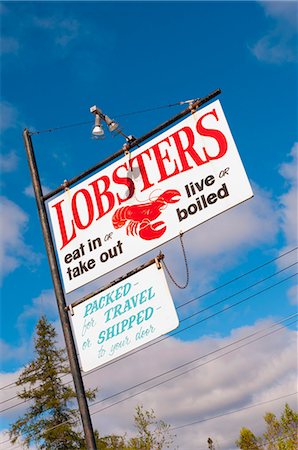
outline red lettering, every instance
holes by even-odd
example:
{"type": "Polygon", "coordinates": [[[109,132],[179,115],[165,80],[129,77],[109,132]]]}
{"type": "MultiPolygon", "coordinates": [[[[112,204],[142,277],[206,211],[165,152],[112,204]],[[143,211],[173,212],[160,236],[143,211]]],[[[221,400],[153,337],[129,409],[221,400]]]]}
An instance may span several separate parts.
{"type": "Polygon", "coordinates": [[[171,135],[174,139],[179,155],[182,165],[182,172],[186,171],[192,168],[193,166],[189,164],[186,158],[186,153],[188,153],[198,167],[206,162],[201,160],[201,159],[193,147],[194,143],[194,135],[192,129],[189,127],[185,127],[171,135]],[[180,132],[184,132],[186,134],[188,142],[186,148],[184,148],[180,137],[180,132]]]}
{"type": "Polygon", "coordinates": [[[114,195],[111,191],[107,191],[110,185],[110,181],[108,176],[105,175],[88,184],[93,188],[97,204],[99,216],[95,219],[97,220],[109,212],[113,207],[115,203],[114,195]],[[104,184],[104,190],[100,193],[99,186],[99,182],[101,182],[101,180],[104,184]],[[102,197],[106,198],[106,199],[108,203],[106,210],[105,209],[103,203],[102,197]]]}
{"type": "Polygon", "coordinates": [[[133,170],[132,165],[133,165],[133,161],[136,160],[137,162],[137,166],[140,170],[140,174],[142,178],[144,185],[142,190],[141,188],[141,192],[155,185],[153,184],[155,183],[150,183],[148,177],[147,173],[143,159],[143,156],[146,155],[151,159],[150,152],[149,154],[149,149],[145,150],[145,151],[130,159],[130,166],[131,170],[133,170]]]}
{"type": "Polygon", "coordinates": [[[68,243],[76,237],[76,233],[74,225],[73,220],[71,222],[72,228],[72,232],[70,237],[67,236],[67,233],[61,204],[65,201],[61,199],[61,201],[52,206],[52,207],[56,209],[60,230],[62,241],[62,245],[60,249],[60,250],[65,247],[68,243]]]}
{"type": "Polygon", "coordinates": [[[160,144],[166,142],[170,147],[169,138],[166,138],[166,139],[153,146],[152,146],[161,177],[159,181],[157,182],[163,181],[169,178],[178,174],[179,173],[179,169],[178,169],[176,160],[173,160],[174,166],[174,171],[171,173],[167,173],[165,165],[164,160],[171,162],[167,149],[164,150],[164,154],[162,157],[160,146],[160,144]]]}
{"type": "Polygon", "coordinates": [[[73,195],[72,200],[72,206],[73,216],[76,226],[80,229],[86,229],[92,223],[94,216],[94,209],[91,197],[89,193],[86,189],[80,189],[73,195]],[[86,224],[84,225],[81,220],[80,216],[78,212],[77,203],[77,195],[82,194],[86,203],[87,208],[88,212],[88,220],[86,224]]]}
{"type": "Polygon", "coordinates": [[[203,147],[205,158],[206,156],[206,162],[209,162],[211,160],[218,159],[222,157],[226,153],[227,149],[227,141],[223,133],[218,130],[212,129],[208,129],[203,126],[202,122],[204,118],[205,117],[209,115],[213,115],[217,121],[219,120],[215,110],[214,108],[212,111],[207,113],[198,120],[196,127],[198,133],[202,136],[211,137],[215,139],[218,143],[219,148],[219,152],[216,156],[212,156],[208,154],[206,149],[207,148],[203,147]]]}
{"type": "Polygon", "coordinates": [[[135,188],[134,184],[131,178],[127,177],[120,177],[117,173],[119,169],[124,167],[127,173],[128,168],[125,162],[124,164],[117,167],[113,173],[113,181],[117,184],[122,184],[128,187],[128,191],[127,195],[124,199],[120,197],[118,193],[116,195],[119,205],[127,200],[133,196],[135,188]]]}

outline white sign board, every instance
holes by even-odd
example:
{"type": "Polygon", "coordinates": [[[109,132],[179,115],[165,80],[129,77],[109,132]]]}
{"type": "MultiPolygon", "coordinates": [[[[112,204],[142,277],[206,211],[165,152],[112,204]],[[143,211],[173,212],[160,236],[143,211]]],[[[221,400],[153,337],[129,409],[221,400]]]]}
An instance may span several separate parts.
{"type": "Polygon", "coordinates": [[[69,292],[81,286],[176,237],[180,232],[184,232],[252,197],[253,193],[221,106],[218,100],[199,110],[141,147],[48,202],[48,208],[65,291],[69,292]]]}
{"type": "Polygon", "coordinates": [[[71,318],[78,351],[83,371],[88,371],[112,360],[176,328],[179,323],[176,312],[163,270],[154,263],[153,264],[110,288],[73,307],[74,314],[71,318]]]}

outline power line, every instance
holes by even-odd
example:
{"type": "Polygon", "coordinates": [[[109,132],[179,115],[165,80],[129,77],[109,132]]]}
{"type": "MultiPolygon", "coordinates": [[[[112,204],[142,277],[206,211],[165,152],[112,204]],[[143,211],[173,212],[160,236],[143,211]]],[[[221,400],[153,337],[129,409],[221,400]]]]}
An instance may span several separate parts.
{"type": "MultiPolygon", "coordinates": [[[[117,360],[112,361],[108,363],[101,367],[95,369],[85,374],[84,373],[84,377],[101,369],[117,362],[129,356],[131,356],[139,351],[144,350],[151,346],[160,342],[166,339],[189,329],[195,326],[228,310],[242,303],[251,299],[280,284],[297,275],[296,273],[276,283],[267,287],[264,289],[241,300],[233,304],[194,323],[170,335],[165,336],[162,338],[141,348],[129,353],[129,354],[122,357],[117,358],[117,360]]],[[[17,403],[2,410],[0,412],[1,413],[14,408],[22,404],[26,403],[27,400],[17,403]]],[[[285,270],[294,265],[291,265],[286,268],[282,269],[281,271],[285,270]]],[[[221,302],[225,301],[230,297],[228,297],[223,300],[219,301],[221,302]]],[[[280,271],[275,274],[276,275],[280,273],[280,271]]],[[[13,397],[16,398],[17,396],[13,397]]]]}
{"type": "MultiPolygon", "coordinates": [[[[155,380],[156,379],[169,374],[186,366],[193,363],[219,352],[224,349],[228,348],[234,345],[252,337],[260,333],[268,330],[286,321],[294,318],[298,314],[296,313],[272,325],[261,330],[259,330],[222,347],[215,350],[209,352],[194,359],[182,364],[178,366],[144,381],[138,384],[98,401],[91,404],[92,407],[99,403],[103,402],[114,397],[147,383],[155,380]]],[[[284,329],[284,327],[281,327],[274,331],[275,332],[284,329]]],[[[268,335],[263,335],[260,339],[268,335]]],[[[255,341],[252,341],[245,345],[247,345],[255,341]]],[[[236,349],[243,347],[241,346],[236,349]]]]}
{"type": "Polygon", "coordinates": [[[178,309],[185,306],[214,292],[236,281],[268,265],[289,254],[298,249],[298,247],[295,247],[266,262],[259,266],[257,266],[246,272],[245,273],[233,278],[233,279],[227,281],[227,282],[212,289],[178,306],[177,307],[176,309],[178,309]]]}
{"type": "MultiPolygon", "coordinates": [[[[144,347],[129,354],[119,358],[106,364],[104,367],[117,362],[122,359],[136,353],[162,341],[172,336],[182,332],[202,322],[219,314],[252,298],[277,285],[291,277],[297,275],[295,274],[273,285],[268,287],[263,290],[229,306],[224,309],[217,312],[201,320],[170,335],[164,337],[144,347]]],[[[189,318],[218,304],[248,289],[249,288],[245,288],[245,289],[228,297],[200,311],[195,313],[188,317],[189,318]]],[[[12,409],[22,404],[26,403],[27,400],[24,400],[6,408],[0,411],[0,412],[4,412],[8,410],[12,409]]],[[[260,281],[252,285],[253,286],[274,276],[296,264],[295,263],[291,265],[260,281]]],[[[18,397],[18,395],[5,400],[0,403],[5,403],[14,399],[18,397]]],[[[99,367],[83,376],[86,376],[99,370],[103,367],[99,367]]],[[[186,320],[186,318],[182,320],[186,320]]]]}
{"type": "MultiPolygon", "coordinates": [[[[220,289],[256,271],[284,257],[298,249],[298,247],[295,247],[291,249],[270,260],[269,260],[262,264],[254,267],[248,271],[240,275],[229,280],[225,283],[218,286],[182,304],[176,307],[178,308],[175,309],[178,309],[189,304],[210,294],[215,292],[220,289]]],[[[0,386],[0,391],[16,385],[16,382],[13,382],[1,387],[0,386]]],[[[211,309],[212,305],[210,305],[211,309]]]]}
{"type": "Polygon", "coordinates": [[[286,267],[282,269],[281,269],[273,274],[258,281],[232,294],[217,302],[198,311],[197,311],[190,315],[180,320],[180,323],[189,319],[217,305],[223,303],[223,302],[232,298],[256,286],[261,283],[270,279],[288,269],[295,266],[297,263],[297,261],[286,267]]]}
{"type": "MultiPolygon", "coordinates": [[[[272,399],[261,402],[255,403],[248,406],[236,409],[237,410],[228,411],[224,413],[214,416],[203,419],[198,420],[193,422],[174,427],[170,426],[170,431],[174,431],[180,429],[205,422],[219,418],[236,413],[242,411],[250,409],[270,403],[283,399],[290,397],[297,394],[297,391],[292,393],[288,394],[272,399]]],[[[15,446],[13,450],[21,447],[21,444],[16,447],[15,446]]],[[[1,442],[3,443],[7,443],[10,441],[8,440],[1,442]]],[[[9,449],[6,450],[11,450],[11,446],[9,449]]],[[[58,424],[61,425],[63,424],[58,424]]]]}
{"type": "MultiPolygon", "coordinates": [[[[199,357],[195,359],[154,377],[108,397],[90,405],[90,407],[94,406],[116,396],[140,386],[160,377],[168,374],[183,367],[220,351],[254,336],[262,332],[270,329],[282,323],[291,319],[298,315],[296,313],[273,324],[271,326],[261,330],[259,330],[222,347],[199,357]]],[[[154,388],[174,379],[186,374],[187,373],[200,367],[204,366],[237,350],[250,344],[266,337],[274,333],[279,331],[284,330],[284,326],[279,328],[239,346],[205,362],[176,375],[168,379],[147,388],[137,393],[131,395],[112,404],[91,413],[93,415],[132,398],[138,395],[154,388]]],[[[47,429],[46,431],[50,431],[69,422],[68,420],[64,422],[56,425],[47,429]]],[[[2,441],[1,444],[8,442],[9,440],[5,441],[2,441]]]]}
{"type": "MultiPolygon", "coordinates": [[[[237,350],[248,345],[253,342],[257,341],[267,336],[276,332],[285,329],[282,326],[281,328],[273,331],[251,341],[227,352],[201,364],[185,371],[168,379],[158,383],[154,385],[144,389],[143,390],[117,401],[98,410],[90,413],[91,416],[124,402],[125,401],[135,397],[154,388],[166,383],[186,374],[187,373],[198,368],[208,364],[237,350]]],[[[49,431],[58,427],[63,424],[58,424],[51,428],[46,431],[49,431]]],[[[94,405],[90,405],[91,408],[94,405]]],[[[133,389],[134,387],[130,388],[133,389]]]]}
{"type": "Polygon", "coordinates": [[[257,403],[244,407],[240,408],[230,411],[214,416],[203,419],[198,420],[193,422],[181,425],[182,426],[171,427],[171,431],[172,431],[190,426],[201,423],[218,418],[226,416],[232,414],[259,406],[266,404],[286,398],[297,394],[297,392],[292,393],[284,395],[276,398],[261,402],[257,403]]]}
{"type": "MultiPolygon", "coordinates": [[[[228,311],[228,310],[253,298],[290,279],[297,275],[296,273],[276,283],[267,287],[262,290],[243,299],[228,306],[223,309],[204,318],[188,326],[173,332],[172,333],[162,337],[139,348],[132,351],[128,354],[119,357],[115,360],[109,362],[100,367],[90,371],[83,376],[87,376],[90,374],[95,372],[124,359],[129,357],[161,342],[185,331],[195,326],[224,312],[228,311]]],[[[229,299],[231,297],[226,297],[225,299],[221,300],[220,303],[229,299]]],[[[212,306],[214,305],[210,305],[209,310],[212,306]]],[[[219,302],[216,302],[217,305],[219,302]]]]}
{"type": "MultiPolygon", "coordinates": [[[[101,412],[123,402],[150,390],[156,387],[158,387],[166,383],[182,376],[196,369],[206,365],[219,359],[242,348],[247,346],[254,342],[258,341],[274,333],[284,329],[284,327],[272,331],[247,343],[241,345],[207,361],[184,371],[169,378],[165,380],[155,384],[138,392],[116,402],[106,406],[99,410],[92,412],[91,415],[101,412]]],[[[232,345],[232,343],[220,349],[209,353],[211,354],[214,353],[232,345]]],[[[175,368],[159,376],[163,376],[177,369],[175,368]]],[[[209,355],[209,354],[197,358],[197,360],[202,359],[209,355]]],[[[151,380],[147,380],[140,384],[144,384],[151,380]]],[[[183,364],[186,365],[194,362],[194,360],[189,363],[183,364]]],[[[131,387],[132,390],[136,387],[131,387]]],[[[91,408],[94,405],[90,405],[91,408]]],[[[234,342],[237,343],[237,341],[234,342]]]]}
{"type": "MultiPolygon", "coordinates": [[[[193,100],[190,100],[186,101],[182,101],[171,104],[164,105],[145,109],[132,112],[124,113],[113,116],[116,118],[125,117],[133,115],[142,114],[144,113],[158,110],[172,107],[182,105],[188,103],[189,103],[193,100]]],[[[94,120],[90,121],[85,121],[54,127],[37,131],[30,132],[31,135],[37,135],[45,133],[54,132],[59,130],[77,127],[89,124],[94,123],[94,120]]]]}
{"type": "MultiPolygon", "coordinates": [[[[253,295],[240,301],[233,304],[228,307],[202,319],[200,321],[196,322],[189,326],[179,330],[176,332],[161,338],[128,354],[118,358],[104,365],[103,367],[106,367],[134,354],[147,349],[147,348],[173,336],[180,333],[209,319],[239,304],[254,297],[256,295],[260,295],[257,293],[253,295]]],[[[283,271],[286,270],[297,263],[291,265],[286,267],[264,279],[260,280],[252,285],[225,298],[199,311],[194,313],[190,316],[180,321],[180,323],[202,312],[212,308],[212,307],[224,302],[233,297],[260,283],[265,281],[270,278],[277,275],[283,271]]],[[[0,412],[4,412],[10,409],[12,409],[26,402],[28,400],[24,400],[24,401],[8,407],[0,412]]],[[[18,397],[18,395],[14,396],[1,402],[1,404],[5,403],[14,399],[18,397]]],[[[93,370],[82,376],[86,376],[97,371],[102,369],[102,367],[93,370]]],[[[259,293],[261,293],[275,286],[276,285],[270,286],[264,290],[259,293]]],[[[67,383],[65,384],[71,383],[71,381],[67,383]]]]}

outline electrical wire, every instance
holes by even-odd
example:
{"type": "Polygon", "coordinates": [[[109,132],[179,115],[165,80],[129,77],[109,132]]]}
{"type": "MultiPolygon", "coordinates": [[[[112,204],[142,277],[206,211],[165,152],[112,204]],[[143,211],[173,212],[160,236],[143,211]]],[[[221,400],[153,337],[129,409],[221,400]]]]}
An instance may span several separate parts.
{"type": "MultiPolygon", "coordinates": [[[[233,307],[237,306],[242,303],[253,298],[278,285],[297,275],[296,273],[276,283],[267,287],[262,290],[226,307],[225,308],[202,319],[170,335],[165,336],[157,341],[154,342],[146,346],[142,347],[142,351],[143,350],[149,347],[177,334],[187,330],[207,320],[214,317],[223,312],[225,312],[233,307]]],[[[115,360],[108,363],[85,374],[84,373],[84,377],[99,370],[125,358],[120,357],[115,360]]],[[[17,403],[2,410],[0,412],[1,413],[14,408],[22,404],[26,403],[27,400],[17,403]]],[[[138,350],[132,352],[128,355],[124,355],[124,357],[130,356],[136,353],[141,349],[136,349],[138,350]]],[[[288,268],[293,266],[293,264],[281,270],[282,272],[288,268]]],[[[219,301],[221,302],[225,301],[230,297],[228,297],[223,300],[219,301]]],[[[276,275],[280,273],[280,271],[275,274],[276,275]]],[[[274,276],[273,274],[270,278],[274,276]]],[[[17,396],[13,397],[16,398],[17,396]]],[[[9,399],[12,400],[13,398],[9,399]]]]}
{"type": "Polygon", "coordinates": [[[213,304],[193,313],[190,315],[180,320],[180,324],[181,323],[203,312],[204,312],[212,307],[217,306],[217,305],[222,303],[227,300],[229,300],[234,297],[256,286],[261,283],[270,279],[278,275],[284,271],[295,266],[296,265],[298,261],[297,261],[287,266],[271,275],[260,280],[236,292],[213,304]]]}
{"type": "Polygon", "coordinates": [[[233,279],[229,280],[225,283],[218,286],[192,299],[176,307],[178,308],[175,309],[178,309],[185,306],[214,292],[248,275],[264,267],[293,252],[298,249],[298,247],[296,246],[288,251],[283,253],[276,257],[268,261],[267,261],[261,265],[257,266],[246,272],[245,273],[233,278],[233,279]]]}
{"type": "Polygon", "coordinates": [[[226,416],[232,414],[259,406],[266,404],[286,398],[297,394],[297,392],[292,393],[284,395],[276,398],[261,402],[257,403],[244,407],[240,408],[220,414],[215,416],[209,417],[205,419],[201,419],[190,423],[184,424],[180,426],[173,427],[172,426],[170,430],[172,431],[180,429],[197,424],[212,420],[218,418],[226,416]]]}
{"type": "MultiPolygon", "coordinates": [[[[178,330],[174,333],[165,336],[153,342],[134,351],[129,354],[112,361],[99,368],[97,368],[82,376],[86,376],[94,372],[117,362],[140,351],[142,351],[149,347],[158,343],[172,336],[180,333],[216,315],[231,308],[226,306],[226,308],[215,313],[214,314],[203,319],[198,322],[196,322],[188,327],[178,330]]],[[[180,321],[180,323],[202,312],[212,308],[212,307],[224,302],[238,294],[243,292],[250,288],[275,276],[291,267],[297,263],[293,263],[293,264],[284,268],[272,275],[263,279],[244,289],[225,298],[199,311],[194,313],[190,316],[180,321]]],[[[5,403],[14,399],[18,397],[18,395],[14,396],[1,402],[1,404],[5,403]]],[[[251,297],[239,301],[235,304],[232,304],[231,307],[233,307],[251,298],[251,297]]],[[[19,403],[0,411],[1,412],[11,409],[19,405],[19,403]]],[[[28,400],[25,400],[21,403],[24,403],[28,400]]],[[[71,381],[66,383],[67,384],[71,383],[71,381]]]]}
{"type": "MultiPolygon", "coordinates": [[[[290,319],[298,315],[296,314],[288,317],[262,330],[258,330],[258,331],[238,340],[237,340],[230,344],[207,354],[199,357],[199,359],[203,358],[228,347],[262,332],[290,319]]],[[[189,371],[207,364],[228,354],[240,348],[248,345],[251,343],[261,339],[277,331],[284,329],[284,326],[272,332],[262,336],[236,348],[231,351],[227,352],[200,365],[187,371],[177,375],[168,380],[162,382],[157,385],[163,384],[171,379],[186,373],[189,371]]],[[[156,386],[155,385],[142,391],[138,393],[128,397],[101,409],[97,411],[91,413],[91,415],[95,414],[124,401],[135,396],[156,386]]],[[[125,390],[101,400],[101,401],[97,402],[89,406],[95,406],[95,405],[113,397],[116,395],[119,395],[128,390],[125,390]]],[[[152,380],[151,379],[144,382],[129,389],[130,390],[135,388],[152,380]]],[[[49,431],[62,425],[63,424],[59,424],[46,430],[49,431]]],[[[185,364],[191,364],[194,361],[191,361],[185,364]]],[[[180,366],[172,370],[176,370],[182,366],[180,366]]],[[[67,421],[62,423],[65,424],[70,421],[67,421]]],[[[168,373],[172,371],[168,371],[168,373]]],[[[157,376],[160,377],[161,375],[157,376]]]]}
{"type": "MultiPolygon", "coordinates": [[[[168,382],[178,378],[190,372],[208,364],[217,360],[223,357],[251,344],[279,331],[284,330],[284,326],[280,328],[272,331],[260,337],[254,339],[247,343],[241,345],[224,353],[209,360],[184,371],[169,378],[165,380],[155,384],[125,398],[104,407],[99,410],[91,412],[91,415],[98,413],[117,405],[125,401],[137,396],[154,388],[162,385],[168,382]]],[[[198,358],[199,359],[206,357],[205,355],[198,358]]],[[[146,383],[151,380],[147,380],[141,384],[146,383]]],[[[227,347],[233,344],[228,344],[227,347]]],[[[170,372],[177,369],[172,369],[170,372]]],[[[134,390],[134,387],[130,388],[134,390]]],[[[90,409],[91,407],[94,405],[90,405],[90,409]]],[[[215,351],[210,353],[215,353],[215,351]]],[[[224,347],[222,347],[221,351],[224,347]]]]}
{"type": "MultiPolygon", "coordinates": [[[[296,313],[280,321],[275,323],[270,326],[263,329],[250,334],[233,342],[215,350],[211,351],[192,360],[182,364],[174,368],[155,376],[140,383],[115,394],[109,396],[101,400],[91,403],[90,407],[103,402],[128,391],[147,383],[169,374],[186,366],[193,363],[219,352],[224,349],[226,349],[234,345],[252,337],[260,333],[268,330],[282,323],[294,318],[298,314],[296,313]]],[[[281,327],[273,331],[275,332],[284,329],[284,327],[281,327]]],[[[255,341],[253,340],[244,345],[250,344],[255,341]]],[[[258,340],[262,338],[267,336],[266,334],[260,338],[256,339],[258,340]]],[[[272,332],[267,334],[269,335],[273,333],[272,332]]],[[[236,348],[243,348],[241,346],[236,348]]],[[[295,322],[290,323],[296,323],[295,322]]]]}
{"type": "MultiPolygon", "coordinates": [[[[187,305],[210,294],[215,292],[220,289],[256,271],[282,258],[293,252],[298,249],[298,247],[296,246],[286,252],[282,253],[278,256],[270,260],[269,260],[262,264],[254,267],[248,271],[240,275],[229,280],[225,283],[218,286],[186,302],[180,305],[178,305],[176,309],[178,309],[187,305]]],[[[16,385],[16,382],[13,382],[1,387],[0,386],[0,391],[16,385]]],[[[212,306],[211,304],[210,307],[212,306]]]]}
{"type": "MultiPolygon", "coordinates": [[[[206,422],[212,420],[230,415],[239,412],[250,409],[267,404],[287,398],[292,396],[297,395],[298,391],[268,400],[265,401],[252,404],[245,407],[239,408],[231,411],[227,411],[221,414],[215,415],[217,416],[208,417],[204,419],[200,419],[192,422],[177,426],[172,427],[171,425],[170,430],[171,431],[173,431],[191,426],[206,422]]],[[[16,450],[16,449],[21,447],[22,444],[21,444],[14,448],[10,447],[2,450],[16,450]]],[[[0,443],[7,443],[10,441],[8,440],[4,441],[0,443]]],[[[58,424],[61,425],[63,424],[58,424]]]]}
{"type": "MultiPolygon", "coordinates": [[[[271,260],[266,262],[259,266],[255,267],[249,271],[234,278],[230,280],[226,283],[215,288],[201,295],[178,306],[177,309],[203,297],[222,288],[231,283],[271,263],[283,257],[296,250],[297,248],[296,246],[288,251],[271,260]]],[[[247,287],[240,291],[231,295],[231,296],[213,304],[203,310],[197,312],[188,317],[183,319],[181,322],[188,319],[194,315],[198,314],[222,302],[227,300],[227,299],[236,295],[254,286],[259,283],[279,274],[279,273],[288,268],[292,267],[295,263],[291,265],[264,279],[259,281],[248,287],[247,287]]],[[[270,286],[259,292],[230,306],[229,308],[225,308],[225,310],[235,306],[241,303],[262,293],[267,290],[296,275],[296,274],[291,276],[271,286],[270,286]]],[[[222,310],[203,319],[203,321],[208,319],[224,311],[222,310]]],[[[179,331],[182,332],[191,327],[197,324],[203,322],[201,321],[196,323],[179,331]]],[[[1,388],[0,389],[8,388],[7,387],[15,385],[15,383],[11,383],[1,388]]],[[[14,407],[20,405],[18,404],[11,407],[5,409],[0,412],[3,412],[14,407]]],[[[122,358],[118,358],[116,361],[112,361],[112,363],[118,362],[122,358]]],[[[148,346],[144,347],[146,348],[142,348],[144,351],[148,346]]],[[[88,373],[84,375],[89,375],[91,372],[88,373]]],[[[124,356],[130,356],[132,352],[130,354],[124,356]]],[[[112,396],[115,397],[115,395],[119,395],[119,393],[112,396]]],[[[105,367],[110,364],[108,364],[103,367],[105,367]]],[[[169,335],[165,338],[170,337],[169,335]]],[[[16,398],[17,396],[13,397],[16,398]]],[[[133,388],[128,389],[134,389],[133,388]]]]}
{"type": "MultiPolygon", "coordinates": [[[[185,101],[182,101],[171,104],[159,106],[131,112],[119,114],[114,116],[116,118],[125,117],[133,115],[142,114],[144,113],[158,110],[172,107],[189,103],[194,100],[189,100],[185,101]]],[[[77,127],[89,124],[94,123],[94,120],[90,121],[85,121],[66,125],[49,128],[38,131],[33,131],[29,133],[32,135],[38,135],[40,134],[54,132],[59,130],[77,127]]]]}
{"type": "MultiPolygon", "coordinates": [[[[149,343],[137,349],[133,350],[127,354],[119,357],[115,360],[109,362],[105,364],[100,367],[90,371],[83,376],[88,376],[96,371],[101,370],[106,367],[131,356],[157,344],[161,342],[185,331],[195,326],[224,312],[257,296],[286,281],[292,278],[298,274],[296,273],[276,283],[267,287],[262,290],[228,306],[223,309],[204,318],[188,326],[173,332],[149,343]]],[[[231,297],[226,297],[226,298],[216,303],[216,304],[221,303],[229,299],[231,297]]],[[[209,305],[211,306],[206,309],[210,309],[213,305],[209,305]]],[[[285,268],[281,270],[286,270],[285,268]]]]}
{"type": "MultiPolygon", "coordinates": [[[[260,340],[274,333],[279,331],[284,330],[284,326],[272,331],[271,332],[252,340],[233,349],[194,367],[165,380],[154,385],[144,389],[123,399],[119,400],[96,411],[90,412],[91,416],[124,402],[125,401],[135,397],[145,392],[175,379],[186,374],[193,370],[206,365],[227,355],[235,351],[252,343],[260,340]]],[[[70,421],[66,421],[61,423],[47,429],[46,431],[50,431],[59,427],[69,422],[70,421]]],[[[247,338],[251,337],[264,330],[259,330],[261,331],[253,333],[245,338],[242,338],[233,342],[236,343],[242,341],[247,338]]],[[[215,351],[219,351],[233,344],[231,343],[215,351]]],[[[279,322],[282,322],[288,320],[297,314],[293,315],[279,322]]],[[[209,355],[209,354],[202,356],[198,358],[200,359],[209,355]]],[[[266,329],[271,329],[274,325],[272,325],[266,329]]],[[[102,402],[113,396],[107,398],[100,401],[102,402]]],[[[143,384],[148,383],[148,380],[142,383],[143,384]]],[[[134,385],[131,389],[135,389],[134,385]]],[[[95,405],[95,404],[89,406],[91,407],[95,405]]],[[[78,418],[77,422],[80,420],[78,418]]],[[[117,394],[120,395],[120,393],[117,394]]],[[[42,433],[39,434],[42,435],[42,433]]]]}

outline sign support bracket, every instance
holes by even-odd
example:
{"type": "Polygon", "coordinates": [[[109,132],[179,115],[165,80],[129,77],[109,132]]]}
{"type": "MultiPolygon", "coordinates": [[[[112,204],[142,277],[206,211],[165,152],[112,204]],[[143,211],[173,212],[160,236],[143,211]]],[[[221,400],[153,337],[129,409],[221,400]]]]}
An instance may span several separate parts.
{"type": "Polygon", "coordinates": [[[156,258],[152,259],[140,266],[132,270],[126,274],[120,277],[106,285],[98,289],[78,300],[66,306],[65,309],[70,311],[71,315],[74,315],[73,308],[73,307],[77,306],[92,297],[93,297],[101,292],[106,290],[110,288],[116,284],[130,277],[136,273],[146,268],[155,263],[156,263],[158,269],[161,268],[161,262],[164,258],[164,256],[161,251],[158,256],[156,258]]]}

